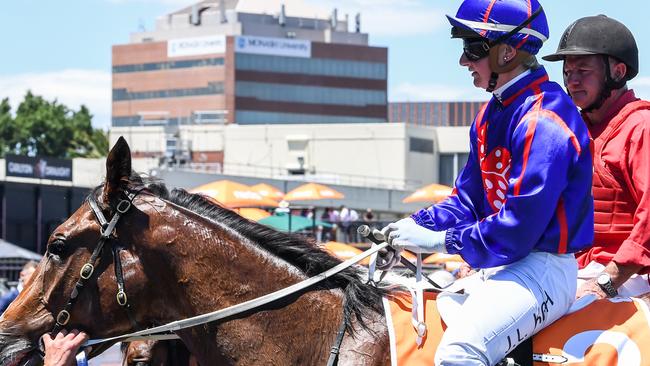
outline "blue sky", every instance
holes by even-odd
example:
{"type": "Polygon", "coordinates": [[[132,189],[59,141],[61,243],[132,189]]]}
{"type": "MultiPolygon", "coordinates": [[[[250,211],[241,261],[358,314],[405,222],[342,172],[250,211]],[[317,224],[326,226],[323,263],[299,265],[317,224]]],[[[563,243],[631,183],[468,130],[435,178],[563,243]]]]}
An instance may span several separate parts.
{"type": "MultiPolygon", "coordinates": [[[[129,34],[143,28],[151,30],[157,17],[193,3],[185,0],[21,0],[4,2],[0,14],[0,40],[3,51],[0,55],[0,98],[9,97],[14,107],[28,89],[51,100],[55,98],[73,108],[85,103],[95,115],[94,124],[104,128],[110,124],[111,70],[111,45],[128,43],[129,34]]],[[[269,13],[276,13],[280,3],[285,3],[288,15],[316,13],[327,14],[336,6],[341,18],[347,13],[352,17],[359,10],[362,14],[362,31],[370,33],[370,45],[389,47],[389,101],[449,100],[484,100],[488,97],[486,93],[472,87],[469,73],[458,65],[461,41],[449,39],[449,26],[443,14],[454,14],[461,1],[438,0],[242,0],[248,2],[248,7],[258,8],[269,13]]],[[[542,0],[550,24],[551,38],[539,53],[546,54],[553,52],[564,29],[574,20],[580,17],[602,13],[622,21],[633,31],[639,45],[641,64],[639,76],[631,83],[639,96],[650,99],[650,67],[645,67],[650,61],[650,33],[643,27],[650,9],[650,2],[639,0],[632,1],[590,0],[542,0]]],[[[546,64],[552,79],[561,80],[560,64],[546,64]]]]}

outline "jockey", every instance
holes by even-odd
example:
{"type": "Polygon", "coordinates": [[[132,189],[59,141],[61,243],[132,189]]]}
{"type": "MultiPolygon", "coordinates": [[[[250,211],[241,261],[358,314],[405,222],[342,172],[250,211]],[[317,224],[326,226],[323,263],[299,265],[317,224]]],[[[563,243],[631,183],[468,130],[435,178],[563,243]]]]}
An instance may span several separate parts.
{"type": "Polygon", "coordinates": [[[387,226],[383,231],[390,245],[398,250],[407,249],[417,252],[439,252],[461,255],[477,272],[478,285],[473,287],[460,309],[462,316],[448,326],[435,355],[435,365],[495,365],[520,343],[565,314],[575,297],[577,269],[574,253],[591,245],[593,238],[593,199],[591,193],[592,167],[588,132],[576,107],[560,85],[549,81],[545,69],[538,64],[535,57],[549,33],[545,13],[537,0],[465,0],[455,16],[448,16],[452,29],[452,37],[462,39],[464,48],[459,63],[470,71],[474,85],[493,94],[491,99],[477,115],[470,130],[470,152],[467,164],[456,180],[454,194],[444,201],[387,226]]]}
{"type": "Polygon", "coordinates": [[[650,102],[637,99],[633,90],[628,90],[626,83],[637,75],[639,65],[637,44],[630,30],[620,22],[603,15],[580,18],[569,26],[562,37],[556,53],[543,57],[549,61],[563,61],[564,83],[573,100],[581,109],[582,115],[594,141],[594,172],[593,191],[595,202],[595,233],[594,246],[578,255],[579,277],[588,280],[579,287],[577,297],[592,293],[601,298],[620,294],[624,296],[637,296],[650,291],[648,276],[650,272],[650,102]]]}

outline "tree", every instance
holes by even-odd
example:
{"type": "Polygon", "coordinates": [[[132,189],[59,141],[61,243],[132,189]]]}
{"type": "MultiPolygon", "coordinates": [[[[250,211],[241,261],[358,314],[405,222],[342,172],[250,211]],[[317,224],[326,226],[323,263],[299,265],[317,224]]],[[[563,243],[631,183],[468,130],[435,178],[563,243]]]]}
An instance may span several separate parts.
{"type": "Polygon", "coordinates": [[[28,91],[12,118],[10,104],[6,98],[0,104],[0,154],[11,153],[34,156],[46,156],[62,158],[87,157],[95,158],[108,155],[108,140],[105,132],[100,129],[94,129],[91,124],[92,114],[83,104],[78,111],[72,110],[55,100],[51,102],[28,91]]]}

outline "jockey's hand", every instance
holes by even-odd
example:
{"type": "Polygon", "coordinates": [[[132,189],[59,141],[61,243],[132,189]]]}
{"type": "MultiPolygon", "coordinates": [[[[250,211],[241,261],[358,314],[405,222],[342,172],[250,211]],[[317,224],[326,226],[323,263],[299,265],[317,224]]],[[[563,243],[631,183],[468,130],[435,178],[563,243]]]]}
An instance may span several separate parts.
{"type": "Polygon", "coordinates": [[[378,252],[376,264],[376,268],[383,271],[387,271],[400,262],[401,254],[402,250],[400,249],[391,250],[384,248],[378,252]]]}
{"type": "Polygon", "coordinates": [[[415,253],[428,253],[432,252],[447,253],[445,242],[446,231],[433,231],[418,225],[413,219],[409,217],[390,224],[381,230],[387,241],[394,249],[407,249],[415,253]]]}
{"type": "Polygon", "coordinates": [[[607,298],[607,296],[597,283],[595,278],[587,281],[582,284],[578,289],[576,293],[576,299],[583,297],[590,294],[594,294],[597,299],[602,299],[607,298]]]}
{"type": "Polygon", "coordinates": [[[458,279],[463,278],[469,276],[477,272],[475,271],[477,270],[472,269],[468,264],[464,263],[462,264],[461,264],[456,275],[458,279]]]}

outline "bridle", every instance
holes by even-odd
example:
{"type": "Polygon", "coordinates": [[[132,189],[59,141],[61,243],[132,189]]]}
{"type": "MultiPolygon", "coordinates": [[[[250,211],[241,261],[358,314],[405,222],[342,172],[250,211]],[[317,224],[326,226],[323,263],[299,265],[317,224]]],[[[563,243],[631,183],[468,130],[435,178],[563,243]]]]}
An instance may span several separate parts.
{"type": "Polygon", "coordinates": [[[119,220],[123,216],[131,209],[133,200],[143,190],[141,189],[133,193],[128,191],[122,192],[126,199],[121,199],[116,206],[110,221],[106,219],[93,193],[88,196],[87,201],[93,211],[94,215],[101,227],[101,235],[97,244],[90,258],[82,267],[80,271],[80,276],[75,285],[65,306],[58,313],[56,317],[56,322],[51,332],[52,336],[56,335],[70,320],[72,307],[78,298],[79,294],[87,282],[94,272],[96,263],[102,252],[104,247],[107,242],[111,243],[114,264],[117,283],[117,289],[116,300],[119,305],[124,308],[131,323],[134,329],[140,329],[132,313],[125,290],[121,259],[119,254],[122,248],[117,241],[114,234],[115,228],[119,220]]]}

